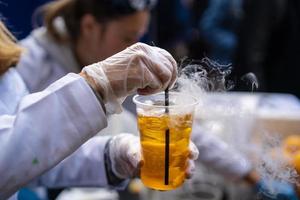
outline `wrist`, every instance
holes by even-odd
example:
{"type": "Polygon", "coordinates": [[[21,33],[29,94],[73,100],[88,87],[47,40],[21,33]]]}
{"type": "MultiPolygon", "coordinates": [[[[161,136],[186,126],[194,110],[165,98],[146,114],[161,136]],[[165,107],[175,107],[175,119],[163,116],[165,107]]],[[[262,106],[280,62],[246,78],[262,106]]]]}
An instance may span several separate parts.
{"type": "Polygon", "coordinates": [[[95,83],[94,80],[87,75],[86,72],[83,71],[78,74],[82,77],[83,77],[90,87],[97,99],[101,105],[101,106],[105,113],[106,113],[106,109],[104,104],[103,97],[98,91],[100,91],[97,88],[95,83]]]}

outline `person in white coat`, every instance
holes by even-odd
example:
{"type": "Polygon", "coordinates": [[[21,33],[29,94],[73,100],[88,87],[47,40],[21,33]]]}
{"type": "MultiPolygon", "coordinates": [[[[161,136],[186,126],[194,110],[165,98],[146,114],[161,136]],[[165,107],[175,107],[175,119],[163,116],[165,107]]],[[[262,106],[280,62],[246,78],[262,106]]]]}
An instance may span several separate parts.
{"type": "MultiPolygon", "coordinates": [[[[69,72],[79,72],[82,66],[90,64],[100,59],[104,59],[109,56],[125,48],[138,40],[146,31],[150,15],[150,10],[155,4],[155,0],[124,1],[73,0],[60,0],[45,5],[40,10],[44,17],[45,26],[36,29],[25,39],[20,42],[22,46],[27,48],[27,51],[22,57],[17,67],[18,71],[23,78],[30,91],[34,92],[45,88],[46,86],[69,72]]],[[[226,161],[217,156],[223,155],[222,151],[226,152],[223,143],[216,138],[210,139],[209,135],[203,134],[197,129],[197,133],[194,132],[197,144],[203,154],[199,159],[210,167],[217,168],[223,174],[229,174],[234,177],[242,177],[250,171],[250,164],[242,156],[233,156],[231,160],[226,161]],[[209,152],[217,152],[213,154],[209,152]]],[[[83,153],[95,147],[88,145],[81,148],[69,159],[57,166],[55,170],[51,170],[44,179],[45,185],[50,187],[57,186],[71,186],[75,184],[80,184],[82,180],[91,183],[99,178],[96,176],[81,175],[80,169],[88,165],[92,171],[94,164],[91,164],[101,157],[99,156],[93,159],[88,158],[93,155],[83,153]],[[54,178],[64,173],[64,178],[72,177],[72,181],[67,182],[60,178],[54,178]],[[54,179],[57,181],[48,184],[49,179],[54,179]],[[86,160],[86,165],[80,165],[82,160],[86,160]],[[72,171],[68,170],[70,166],[73,166],[72,171]]],[[[110,134],[119,133],[113,129],[121,126],[118,131],[134,132],[131,127],[135,127],[136,122],[130,120],[130,115],[126,113],[124,117],[116,117],[116,120],[110,120],[112,124],[119,119],[120,123],[107,130],[110,134]],[[125,117],[126,122],[122,121],[125,117]]],[[[101,146],[106,143],[107,138],[94,138],[90,142],[94,140],[99,142],[103,141],[101,146]]],[[[228,155],[234,155],[234,152],[228,152],[228,155]]]]}
{"type": "MultiPolygon", "coordinates": [[[[147,29],[150,17],[150,9],[155,6],[156,0],[121,1],[77,0],[62,0],[49,3],[39,8],[36,12],[35,18],[37,22],[41,14],[45,25],[36,29],[26,38],[19,43],[28,50],[23,55],[18,65],[17,69],[24,80],[30,92],[35,92],[45,88],[50,84],[61,77],[70,72],[78,73],[82,67],[104,59],[122,50],[136,42],[143,36],[147,29]]],[[[125,108],[121,115],[109,115],[109,121],[112,121],[104,131],[110,134],[126,131],[128,132],[137,133],[137,129],[135,117],[125,108]],[[114,126],[110,125],[120,121],[124,122],[114,126]]]]}
{"type": "MultiPolygon", "coordinates": [[[[28,49],[22,57],[17,67],[18,71],[23,78],[30,92],[35,92],[45,88],[51,83],[60,78],[69,72],[80,72],[82,66],[87,65],[109,56],[125,48],[139,39],[143,34],[147,28],[149,17],[149,10],[155,5],[155,1],[146,0],[134,1],[117,1],[113,0],[109,1],[89,0],[60,0],[48,4],[42,8],[46,25],[33,31],[26,39],[19,43],[28,49]]],[[[103,159],[103,150],[97,151],[93,149],[103,149],[108,140],[108,137],[98,137],[91,140],[70,157],[58,165],[53,169],[38,179],[39,184],[50,187],[91,185],[92,186],[107,185],[107,183],[101,182],[105,179],[99,179],[98,168],[100,172],[99,164],[103,159]],[[94,172],[97,174],[91,173],[86,172],[94,172]]],[[[203,134],[199,128],[195,128],[193,137],[201,153],[200,160],[209,167],[215,168],[219,172],[225,176],[237,179],[245,177],[251,170],[251,164],[243,156],[231,149],[221,141],[207,134],[203,134]],[[222,159],[224,154],[227,159],[222,159]]],[[[114,125],[106,131],[108,134],[123,132],[134,132],[136,121],[128,114],[124,114],[120,117],[108,118],[109,122],[113,124],[118,121],[118,126],[114,125]]],[[[122,140],[127,137],[129,136],[124,136],[122,140]]]]}
{"type": "MultiPolygon", "coordinates": [[[[155,0],[125,1],[71,0],[61,0],[52,2],[41,7],[37,12],[41,12],[44,16],[46,26],[36,29],[25,39],[19,43],[26,48],[26,50],[17,66],[17,70],[22,77],[30,92],[36,92],[46,88],[50,84],[70,72],[79,73],[82,67],[104,59],[122,50],[138,41],[140,37],[144,34],[147,28],[151,9],[156,4],[155,0]]],[[[99,177],[91,173],[86,174],[86,166],[92,171],[99,171],[97,162],[101,162],[103,156],[94,156],[92,152],[101,152],[107,142],[110,137],[101,137],[104,135],[114,135],[124,132],[137,134],[137,124],[135,116],[124,108],[122,113],[108,116],[108,126],[99,133],[100,138],[92,138],[90,142],[78,150],[71,157],[58,165],[44,176],[43,184],[49,188],[79,186],[84,182],[85,185],[98,186],[99,177]],[[100,149],[100,151],[95,151],[95,148],[100,149]]]]}
{"type": "MultiPolygon", "coordinates": [[[[122,99],[137,90],[140,94],[151,94],[165,89],[173,84],[176,78],[176,63],[170,54],[161,49],[138,43],[103,61],[87,66],[78,74],[70,73],[52,84],[43,91],[28,95],[24,82],[15,69],[10,67],[17,63],[21,50],[11,40],[12,36],[1,23],[0,34],[0,69],[1,73],[0,82],[1,96],[0,103],[1,107],[0,124],[0,172],[1,176],[0,183],[0,199],[7,199],[21,187],[37,178],[60,162],[107,125],[106,114],[120,111],[122,99]],[[114,76],[117,74],[122,76],[114,76]]],[[[116,177],[121,178],[130,177],[138,168],[140,157],[139,145],[134,145],[135,139],[124,140],[124,135],[114,137],[109,143],[107,150],[108,169],[116,177]]],[[[90,172],[99,177],[99,184],[104,183],[109,173],[103,175],[99,166],[99,175],[94,171],[90,172]]],[[[191,155],[195,155],[195,151],[191,151],[191,155]]],[[[12,198],[17,197],[15,194],[12,198]]]]}

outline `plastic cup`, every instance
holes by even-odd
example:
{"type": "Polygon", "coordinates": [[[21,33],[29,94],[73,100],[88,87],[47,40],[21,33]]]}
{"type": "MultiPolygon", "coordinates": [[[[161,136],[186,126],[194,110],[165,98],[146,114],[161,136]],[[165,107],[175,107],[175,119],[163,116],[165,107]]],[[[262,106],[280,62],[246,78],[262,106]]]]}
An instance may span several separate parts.
{"type": "Polygon", "coordinates": [[[169,106],[165,107],[165,97],[164,93],[161,93],[147,96],[139,95],[134,96],[133,100],[136,105],[137,109],[138,125],[140,134],[143,160],[143,165],[141,168],[141,179],[144,185],[150,188],[158,190],[172,190],[182,185],[185,179],[185,174],[188,162],[189,150],[189,144],[195,107],[198,103],[197,99],[189,95],[183,95],[179,93],[171,92],[169,94],[169,106]]]}

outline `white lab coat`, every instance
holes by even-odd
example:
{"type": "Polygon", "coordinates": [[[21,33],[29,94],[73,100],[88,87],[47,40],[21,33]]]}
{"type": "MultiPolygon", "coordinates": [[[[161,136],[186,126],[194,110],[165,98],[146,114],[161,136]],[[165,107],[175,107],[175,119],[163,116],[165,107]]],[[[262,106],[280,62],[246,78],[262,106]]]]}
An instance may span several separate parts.
{"type": "MultiPolygon", "coordinates": [[[[24,80],[30,92],[40,91],[56,80],[62,77],[69,72],[80,72],[81,67],[79,66],[74,57],[70,47],[66,45],[63,46],[56,43],[48,36],[45,28],[41,28],[32,32],[32,34],[20,43],[27,49],[16,68],[24,80]]],[[[69,158],[62,162],[49,172],[42,176],[31,185],[32,186],[62,187],[83,186],[97,186],[95,187],[107,186],[103,162],[103,149],[109,137],[98,137],[92,139],[69,158]]],[[[108,116],[108,127],[102,130],[98,135],[109,135],[111,136],[122,132],[137,133],[137,124],[134,115],[125,110],[121,114],[108,116]]],[[[123,183],[120,188],[124,187],[123,183]]]]}
{"type": "MultiPolygon", "coordinates": [[[[71,72],[78,73],[80,72],[82,67],[79,65],[72,51],[70,46],[66,44],[64,45],[59,44],[48,35],[46,28],[42,27],[35,30],[25,39],[19,43],[27,49],[26,53],[23,55],[17,67],[17,69],[27,86],[30,92],[36,92],[45,88],[52,83],[66,74],[71,72]]],[[[122,113],[117,115],[112,115],[108,117],[108,127],[101,131],[101,135],[113,135],[125,132],[137,134],[138,132],[136,118],[133,114],[124,108],[122,113]]],[[[64,27],[60,27],[59,30],[65,29],[64,27]]],[[[60,24],[61,26],[62,20],[60,24]]]]}
{"type": "MultiPolygon", "coordinates": [[[[0,148],[0,199],[5,199],[14,193],[21,187],[35,178],[41,175],[56,165],[73,152],[82,144],[93,136],[99,131],[107,126],[107,122],[105,114],[100,104],[89,86],[82,77],[76,74],[69,74],[57,81],[42,92],[27,95],[25,84],[14,68],[10,70],[0,77],[0,148]]],[[[90,142],[88,149],[81,149],[81,155],[88,154],[90,159],[96,158],[93,166],[87,166],[81,167],[72,160],[72,155],[66,162],[70,165],[68,169],[74,171],[66,176],[62,169],[53,170],[52,174],[57,174],[53,178],[47,177],[47,173],[38,179],[35,179],[32,184],[42,183],[46,185],[52,185],[58,182],[65,184],[69,184],[71,180],[77,179],[78,174],[82,177],[91,177],[95,176],[94,185],[106,185],[106,178],[104,174],[103,157],[100,147],[99,152],[89,152],[89,149],[97,149],[92,147],[98,146],[96,140],[90,142]],[[95,170],[88,170],[78,173],[81,168],[89,169],[93,168],[95,170]],[[96,167],[99,171],[95,171],[96,167]]],[[[83,178],[82,185],[92,183],[83,178]]],[[[83,160],[81,165],[85,164],[87,159],[83,160]]]]}

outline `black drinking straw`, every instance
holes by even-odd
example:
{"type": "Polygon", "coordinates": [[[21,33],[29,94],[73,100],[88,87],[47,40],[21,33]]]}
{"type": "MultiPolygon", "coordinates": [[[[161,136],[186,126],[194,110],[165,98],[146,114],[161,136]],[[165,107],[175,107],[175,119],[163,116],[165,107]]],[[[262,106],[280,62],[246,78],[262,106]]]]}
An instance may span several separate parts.
{"type": "MultiPolygon", "coordinates": [[[[168,126],[165,132],[165,171],[164,184],[167,185],[169,184],[169,150],[170,136],[169,129],[168,126]]],[[[168,114],[169,112],[169,107],[168,109],[169,103],[169,94],[168,87],[165,91],[165,104],[166,108],[165,109],[165,113],[168,114]]]]}

